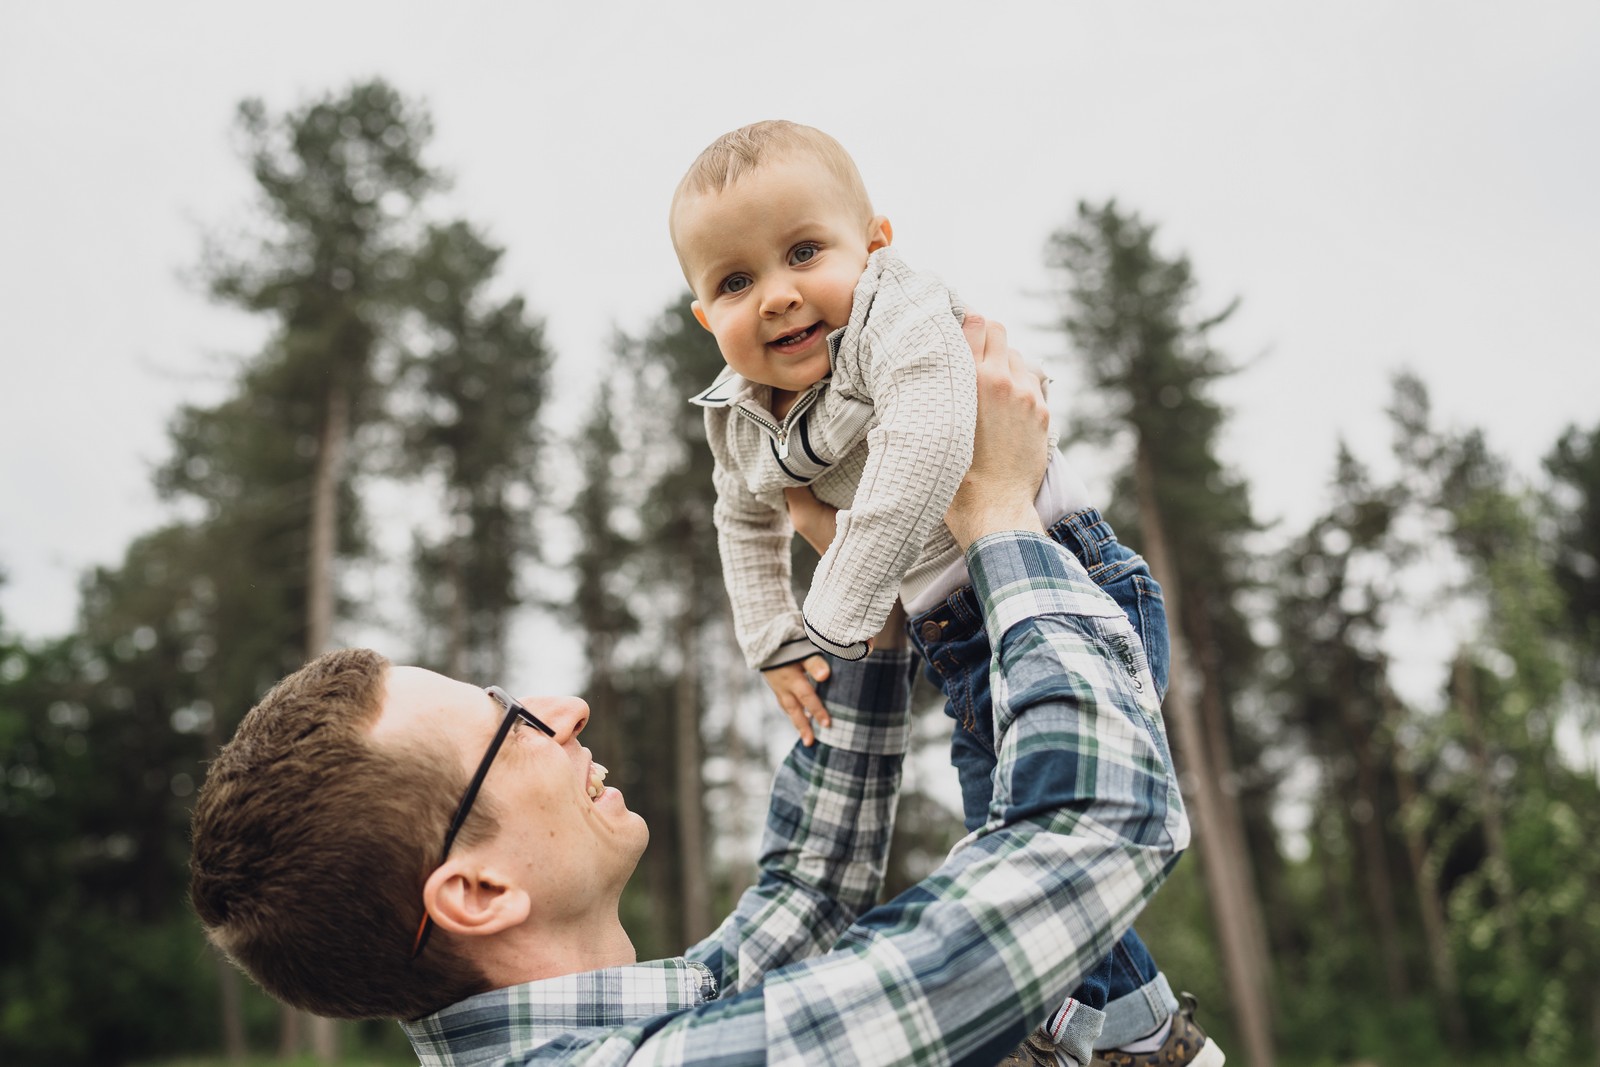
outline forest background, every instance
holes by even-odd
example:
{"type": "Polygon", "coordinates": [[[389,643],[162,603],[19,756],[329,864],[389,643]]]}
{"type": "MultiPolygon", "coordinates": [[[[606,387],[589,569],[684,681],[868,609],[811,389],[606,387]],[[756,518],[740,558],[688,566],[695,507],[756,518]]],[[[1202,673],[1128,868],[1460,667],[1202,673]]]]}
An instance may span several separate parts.
{"type": "MultiPolygon", "coordinates": [[[[1199,993],[1236,1063],[1564,1062],[1600,1056],[1597,698],[1600,661],[1600,371],[1592,336],[1599,156],[1588,113],[1600,81],[1595,13],[1576,4],[1509,13],[1488,5],[1355,6],[1318,14],[1237,3],[1201,13],[1010,4],[973,25],[958,6],[807,7],[832,42],[819,51],[783,37],[775,14],[723,25],[715,8],[491,6],[448,19],[426,6],[279,6],[260,24],[204,6],[19,5],[0,11],[0,132],[9,148],[0,201],[5,335],[0,615],[0,1059],[7,1063],[112,1063],[247,1050],[405,1058],[392,1026],[330,1027],[278,1012],[206,952],[183,899],[186,812],[208,755],[272,678],[329,644],[365,643],[473,678],[585,693],[598,712],[594,743],[656,835],[628,905],[642,954],[681,948],[747,879],[762,790],[786,731],[730,649],[710,524],[708,460],[687,397],[720,363],[688,318],[662,220],[672,183],[700,146],[727,127],[776,114],[817,123],[851,147],[909,259],[937,270],[1053,369],[1074,459],[1166,584],[1181,664],[1166,708],[1200,839],[1140,926],[1174,981],[1199,993]]],[[[953,837],[952,778],[933,711],[900,817],[895,884],[927,870],[953,837]]]]}

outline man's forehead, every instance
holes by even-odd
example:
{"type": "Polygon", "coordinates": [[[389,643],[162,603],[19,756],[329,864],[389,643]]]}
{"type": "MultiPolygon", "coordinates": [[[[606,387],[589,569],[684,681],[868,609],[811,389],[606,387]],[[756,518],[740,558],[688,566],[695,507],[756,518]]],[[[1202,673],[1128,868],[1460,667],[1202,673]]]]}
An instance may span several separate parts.
{"type": "Polygon", "coordinates": [[[380,713],[371,730],[372,737],[378,740],[397,740],[403,737],[438,736],[440,731],[450,734],[481,731],[492,717],[497,706],[492,698],[481,688],[415,666],[392,666],[387,673],[380,713]]]}

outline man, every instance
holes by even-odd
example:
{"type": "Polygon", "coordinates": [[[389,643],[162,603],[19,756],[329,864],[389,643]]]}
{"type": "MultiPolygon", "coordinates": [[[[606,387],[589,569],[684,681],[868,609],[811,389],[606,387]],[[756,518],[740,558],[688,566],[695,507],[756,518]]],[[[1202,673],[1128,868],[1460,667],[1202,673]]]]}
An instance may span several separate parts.
{"type": "MultiPolygon", "coordinates": [[[[1125,616],[1063,549],[1044,537],[1032,502],[1045,462],[1047,417],[1037,379],[1006,346],[1004,330],[970,316],[966,329],[979,369],[979,428],[972,466],[947,517],[981,595],[995,657],[994,701],[999,760],[991,818],[919,886],[876,908],[907,731],[910,656],[894,619],[864,661],[834,664],[826,695],[833,721],[810,747],[797,744],[776,775],[757,882],[715,933],[680,958],[637,964],[616,905],[648,834],[578,740],[589,711],[578,699],[511,698],[354,651],[329,654],[286,679],[248,715],[208,776],[194,813],[192,898],[211,938],[277,998],[325,1015],[401,1017],[424,1064],[506,1063],[837,1064],[949,1063],[991,1067],[1103,956],[1158,885],[1189,836],[1147,665],[1125,616]]],[[[1059,1017],[1063,1062],[1088,1062],[1088,1045],[1059,1017]]],[[[825,522],[813,513],[796,516],[802,530],[825,522]]]]}

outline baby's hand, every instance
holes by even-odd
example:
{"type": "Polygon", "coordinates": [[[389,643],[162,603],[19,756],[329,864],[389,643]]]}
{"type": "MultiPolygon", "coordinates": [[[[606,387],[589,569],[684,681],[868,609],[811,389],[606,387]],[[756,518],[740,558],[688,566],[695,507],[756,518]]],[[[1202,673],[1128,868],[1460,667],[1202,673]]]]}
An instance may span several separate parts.
{"type": "Polygon", "coordinates": [[[812,683],[823,681],[828,677],[829,669],[826,659],[819,654],[808,657],[805,661],[763,670],[762,675],[777,696],[781,708],[794,724],[804,745],[811,746],[815,739],[813,723],[820,727],[831,725],[831,720],[812,683]]]}

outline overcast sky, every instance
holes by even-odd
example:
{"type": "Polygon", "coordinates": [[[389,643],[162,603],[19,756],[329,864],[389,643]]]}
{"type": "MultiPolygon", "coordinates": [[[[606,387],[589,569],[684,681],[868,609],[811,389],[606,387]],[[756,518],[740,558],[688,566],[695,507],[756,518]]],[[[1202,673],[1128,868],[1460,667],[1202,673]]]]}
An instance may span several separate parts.
{"type": "Polygon", "coordinates": [[[190,280],[203,235],[247,211],[252,192],[231,131],[237,101],[258,95],[276,112],[376,74],[430,105],[437,131],[430,158],[456,179],[438,212],[472,219],[508,250],[504,281],[543,315],[560,360],[557,406],[580,407],[615,325],[636,331],[682,288],[663,222],[671,188],[700,147],[725,130],[764,117],[787,117],[829,130],[852,151],[907,260],[939,273],[975,307],[1009,325],[1018,347],[1069,374],[1063,339],[1051,331],[1043,244],[1082,199],[1113,197],[1160,225],[1165,248],[1191,255],[1206,307],[1244,300],[1217,340],[1248,368],[1221,391],[1233,412],[1225,456],[1248,476],[1261,517],[1302,524],[1322,504],[1338,436],[1375,459],[1388,447],[1383,411],[1393,371],[1412,367],[1431,387],[1441,422],[1486,426],[1492,442],[1530,475],[1564,424],[1600,422],[1600,266],[1600,4],[1435,2],[1147,4],[870,2],[739,5],[700,3],[84,3],[7,0],[0,8],[0,531],[0,612],[9,628],[37,637],[69,630],[83,568],[116,561],[130,537],[163,521],[148,475],[165,454],[164,424],[180,402],[218,398],[224,357],[254,350],[265,326],[209,306],[190,280]]]}

